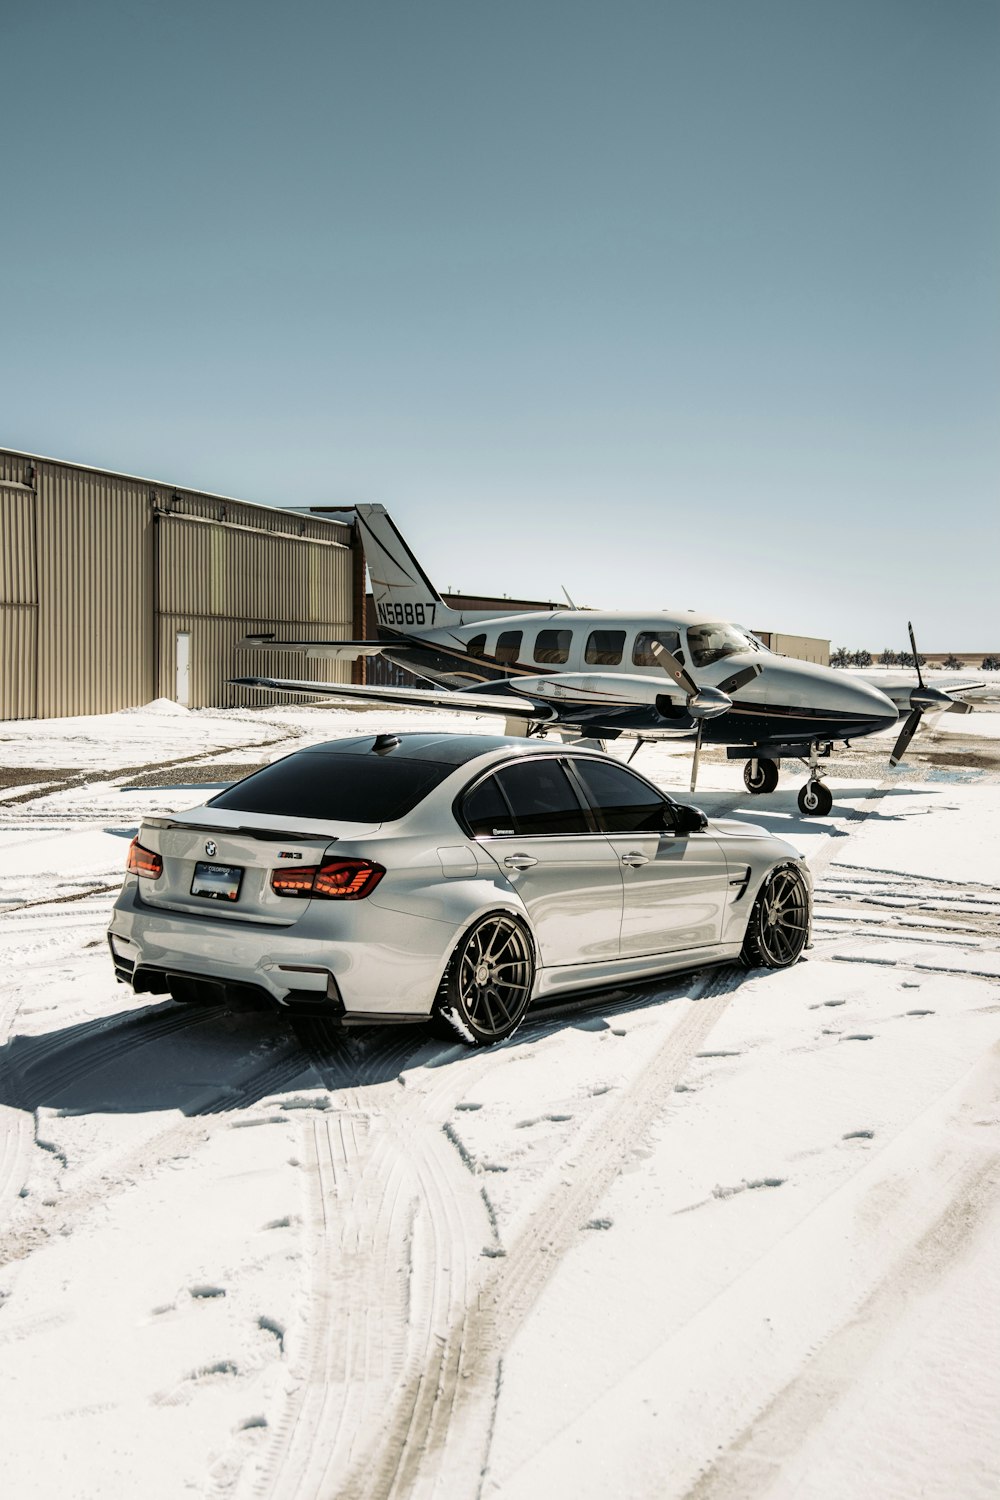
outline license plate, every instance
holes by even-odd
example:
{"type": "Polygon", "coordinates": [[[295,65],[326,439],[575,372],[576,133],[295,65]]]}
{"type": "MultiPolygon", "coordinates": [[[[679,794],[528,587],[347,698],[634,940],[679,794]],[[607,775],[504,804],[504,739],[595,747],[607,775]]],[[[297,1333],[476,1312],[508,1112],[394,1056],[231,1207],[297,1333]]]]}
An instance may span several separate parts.
{"type": "Polygon", "coordinates": [[[195,870],[191,890],[192,895],[218,900],[234,902],[238,899],[243,872],[243,868],[198,861],[195,866],[195,870]]]}

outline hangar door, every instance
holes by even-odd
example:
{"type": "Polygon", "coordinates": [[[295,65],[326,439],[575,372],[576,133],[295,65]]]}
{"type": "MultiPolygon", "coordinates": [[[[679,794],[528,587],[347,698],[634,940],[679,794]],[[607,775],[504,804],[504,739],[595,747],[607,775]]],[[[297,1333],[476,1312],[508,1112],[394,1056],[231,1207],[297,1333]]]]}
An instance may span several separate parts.
{"type": "MultiPolygon", "coordinates": [[[[158,695],[177,700],[179,693],[186,693],[189,707],[274,704],[275,695],[232,686],[228,680],[235,675],[291,676],[320,681],[350,681],[350,665],[328,661],[307,662],[284,652],[236,653],[236,642],[247,632],[267,632],[304,639],[349,638],[353,635],[353,580],[351,547],[340,542],[174,511],[158,511],[156,521],[158,695]]],[[[288,517],[276,511],[274,525],[289,525],[288,517]]],[[[282,696],[281,701],[316,701],[282,696]]]]}

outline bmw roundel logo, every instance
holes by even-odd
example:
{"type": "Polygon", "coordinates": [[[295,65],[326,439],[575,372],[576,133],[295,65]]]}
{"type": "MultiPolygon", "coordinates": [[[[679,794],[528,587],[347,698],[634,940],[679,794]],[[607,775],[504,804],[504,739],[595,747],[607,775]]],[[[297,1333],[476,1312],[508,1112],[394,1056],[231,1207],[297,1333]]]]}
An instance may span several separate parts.
{"type": "Polygon", "coordinates": [[[217,852],[217,846],[215,842],[211,840],[207,840],[205,846],[205,852],[208,857],[211,858],[215,856],[217,852]]]}

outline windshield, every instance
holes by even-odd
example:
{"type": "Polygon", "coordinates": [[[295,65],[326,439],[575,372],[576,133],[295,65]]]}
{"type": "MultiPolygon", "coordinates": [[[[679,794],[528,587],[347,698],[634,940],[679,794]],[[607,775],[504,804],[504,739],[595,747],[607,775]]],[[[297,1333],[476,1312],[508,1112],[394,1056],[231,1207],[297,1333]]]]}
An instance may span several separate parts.
{"type": "Polygon", "coordinates": [[[741,627],[727,623],[715,623],[688,628],[687,633],[688,644],[693,666],[704,667],[738,653],[761,650],[761,646],[752,635],[741,627]]]}
{"type": "Polygon", "coordinates": [[[254,813],[364,823],[392,821],[407,814],[454,770],[454,765],[370,754],[362,755],[306,750],[279,760],[210,799],[209,806],[254,813]]]}

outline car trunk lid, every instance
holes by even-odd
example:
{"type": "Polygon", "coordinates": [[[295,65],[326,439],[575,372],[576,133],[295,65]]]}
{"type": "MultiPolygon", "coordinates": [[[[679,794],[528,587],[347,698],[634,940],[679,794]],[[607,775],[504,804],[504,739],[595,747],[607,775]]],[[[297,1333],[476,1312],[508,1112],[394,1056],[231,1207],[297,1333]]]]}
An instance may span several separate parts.
{"type": "Polygon", "coordinates": [[[146,904],[167,910],[185,912],[219,920],[250,921],[286,926],[295,924],[311,904],[309,898],[281,896],[272,889],[271,878],[274,869],[304,869],[321,864],[328,851],[337,850],[345,837],[353,840],[375,832],[379,825],[325,824],[320,828],[304,818],[283,818],[202,807],[189,814],[144,821],[138,841],[163,859],[162,872],[157,880],[140,877],[140,895],[146,904]]]}

